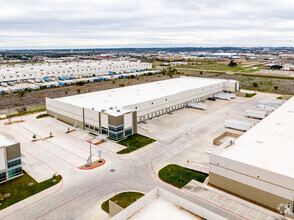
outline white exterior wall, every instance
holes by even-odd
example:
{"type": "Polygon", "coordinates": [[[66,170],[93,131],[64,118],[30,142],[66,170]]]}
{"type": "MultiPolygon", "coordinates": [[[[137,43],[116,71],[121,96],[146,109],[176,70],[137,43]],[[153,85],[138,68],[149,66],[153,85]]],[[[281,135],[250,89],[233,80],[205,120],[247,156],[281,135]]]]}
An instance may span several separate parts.
{"type": "Polygon", "coordinates": [[[6,166],[7,163],[6,158],[5,147],[1,148],[0,146],[0,173],[3,169],[4,171],[7,167],[6,166]]]}
{"type": "Polygon", "coordinates": [[[108,129],[109,125],[109,116],[107,114],[101,113],[101,127],[103,127],[108,129]]]}
{"type": "Polygon", "coordinates": [[[124,115],[124,129],[130,128],[133,127],[133,115],[132,113],[128,113],[124,115]]]}
{"type": "Polygon", "coordinates": [[[73,105],[62,102],[52,99],[46,98],[46,108],[47,110],[55,112],[55,113],[63,115],[82,122],[83,120],[83,109],[84,108],[73,105]]]}
{"type": "Polygon", "coordinates": [[[95,126],[99,126],[99,112],[91,109],[84,108],[84,116],[85,124],[87,124],[95,126]]]}
{"type": "Polygon", "coordinates": [[[228,81],[224,82],[224,90],[233,92],[237,90],[239,90],[239,83],[235,81],[228,81]],[[237,84],[237,89],[236,87],[237,84]]]}
{"type": "Polygon", "coordinates": [[[294,178],[292,178],[265,170],[232,160],[214,154],[210,154],[210,166],[209,170],[213,173],[233,180],[264,191],[293,201],[294,195],[294,178]]]}

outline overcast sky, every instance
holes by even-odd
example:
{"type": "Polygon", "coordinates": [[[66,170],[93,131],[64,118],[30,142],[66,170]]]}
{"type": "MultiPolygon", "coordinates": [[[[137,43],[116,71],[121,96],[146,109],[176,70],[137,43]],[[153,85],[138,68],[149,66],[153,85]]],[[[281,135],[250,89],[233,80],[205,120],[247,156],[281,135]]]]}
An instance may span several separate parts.
{"type": "Polygon", "coordinates": [[[31,48],[101,48],[124,47],[166,47],[189,46],[193,47],[224,46],[294,46],[294,0],[0,0],[0,49],[31,48]]]}

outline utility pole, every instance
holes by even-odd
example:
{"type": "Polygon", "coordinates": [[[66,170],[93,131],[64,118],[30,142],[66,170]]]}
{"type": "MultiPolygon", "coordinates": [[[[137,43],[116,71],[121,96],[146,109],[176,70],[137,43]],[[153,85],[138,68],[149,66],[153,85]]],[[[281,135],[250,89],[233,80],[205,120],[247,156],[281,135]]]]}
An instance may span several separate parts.
{"type": "Polygon", "coordinates": [[[11,124],[10,111],[10,106],[8,107],[9,115],[9,120],[8,118],[9,122],[8,124],[11,124]]]}
{"type": "Polygon", "coordinates": [[[90,167],[92,164],[92,144],[91,146],[92,141],[89,141],[90,145],[90,158],[89,156],[90,167]]]}

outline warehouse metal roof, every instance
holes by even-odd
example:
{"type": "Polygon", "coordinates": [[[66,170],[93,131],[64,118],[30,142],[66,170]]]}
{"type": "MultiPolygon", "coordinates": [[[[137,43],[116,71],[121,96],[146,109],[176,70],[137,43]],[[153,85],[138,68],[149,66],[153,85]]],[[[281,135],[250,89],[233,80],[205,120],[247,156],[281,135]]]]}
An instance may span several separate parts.
{"type": "Polygon", "coordinates": [[[222,150],[218,155],[233,160],[256,167],[280,174],[293,178],[294,178],[294,165],[293,161],[294,153],[294,149],[293,145],[294,141],[294,137],[293,133],[294,129],[294,97],[293,97],[272,113],[236,140],[234,144],[231,146],[222,150]]]}
{"type": "MultiPolygon", "coordinates": [[[[206,86],[211,86],[217,84],[221,84],[229,80],[205,78],[189,77],[181,77],[178,78],[154,82],[137,85],[130,86],[107,90],[83,94],[60,98],[54,99],[62,102],[74,105],[97,110],[97,111],[106,110],[109,114],[118,115],[131,110],[136,110],[134,106],[136,104],[148,101],[154,101],[154,105],[156,105],[156,99],[167,97],[171,95],[176,94],[187,91],[193,89],[202,88],[206,86]],[[119,108],[120,112],[116,112],[119,108]]],[[[137,109],[138,111],[141,109],[137,109]]]]}

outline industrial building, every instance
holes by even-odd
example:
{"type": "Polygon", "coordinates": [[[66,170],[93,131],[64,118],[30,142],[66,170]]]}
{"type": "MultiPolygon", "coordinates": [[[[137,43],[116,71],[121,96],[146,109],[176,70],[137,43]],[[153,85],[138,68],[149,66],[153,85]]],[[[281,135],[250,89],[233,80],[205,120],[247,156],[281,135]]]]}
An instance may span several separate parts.
{"type": "Polygon", "coordinates": [[[210,154],[210,167],[209,182],[213,185],[240,196],[276,210],[281,203],[286,204],[290,203],[293,211],[294,189],[294,162],[293,164],[294,150],[293,146],[294,140],[293,132],[294,130],[294,97],[286,102],[244,134],[233,142],[223,144],[210,154]]]}
{"type": "Polygon", "coordinates": [[[23,174],[22,167],[21,156],[20,143],[18,142],[12,137],[6,134],[0,132],[0,183],[2,183],[15,178],[23,174]]]}
{"type": "Polygon", "coordinates": [[[0,66],[0,82],[25,82],[29,80],[40,80],[48,78],[52,78],[63,77],[70,78],[87,77],[95,75],[100,75],[112,73],[119,73],[135,71],[140,71],[152,68],[152,63],[144,63],[140,61],[135,62],[127,61],[85,61],[83,62],[76,62],[58,63],[32,64],[9,66],[0,66]]]}
{"type": "Polygon", "coordinates": [[[149,83],[113,89],[66,97],[62,98],[52,99],[46,98],[46,107],[48,114],[73,125],[93,132],[105,134],[111,139],[118,140],[137,132],[137,123],[142,122],[179,109],[186,107],[188,103],[195,103],[200,102],[213,95],[224,91],[231,92],[239,90],[239,82],[232,80],[215,79],[207,78],[185,77],[172,79],[149,83]]]}

